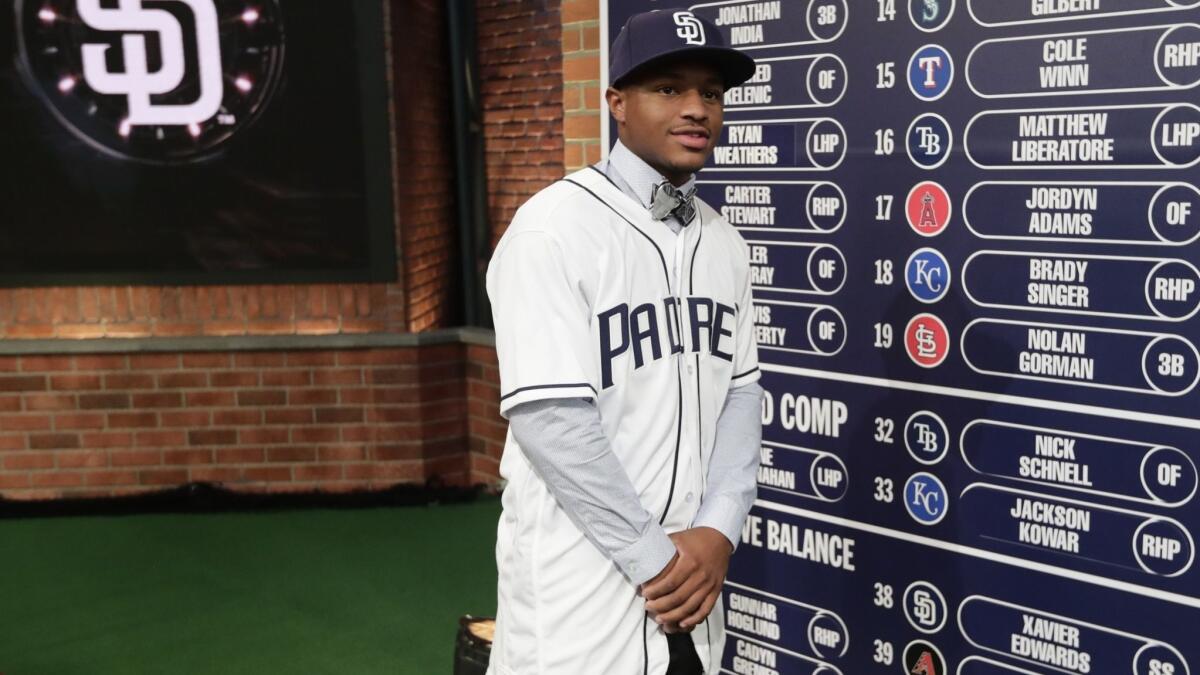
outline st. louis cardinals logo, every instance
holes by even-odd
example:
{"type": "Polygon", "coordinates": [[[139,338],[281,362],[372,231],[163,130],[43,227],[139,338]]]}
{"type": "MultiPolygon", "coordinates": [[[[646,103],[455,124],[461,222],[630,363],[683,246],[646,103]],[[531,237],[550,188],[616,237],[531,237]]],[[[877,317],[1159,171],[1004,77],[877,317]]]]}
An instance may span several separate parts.
{"type": "Polygon", "coordinates": [[[95,148],[115,157],[151,163],[183,163],[212,155],[261,114],[282,75],[283,44],[282,17],[276,0],[265,0],[252,5],[212,0],[16,0],[22,79],[67,129],[95,148]]]}
{"type": "Polygon", "coordinates": [[[171,93],[183,82],[185,67],[185,47],[180,23],[170,12],[142,7],[141,0],[120,0],[117,8],[107,9],[101,7],[100,0],[78,0],[77,7],[81,20],[96,30],[121,32],[124,55],[123,72],[111,72],[106,64],[108,44],[86,43],[82,45],[83,74],[88,86],[99,93],[127,96],[129,113],[126,122],[130,125],[185,125],[202,123],[216,114],[223,98],[223,88],[217,12],[212,0],[179,0],[193,12],[197,53],[199,95],[195,101],[181,105],[154,105],[150,96],[171,93]],[[144,32],[157,34],[161,58],[158,69],[151,72],[146,48],[147,36],[144,32]]]}
{"type": "Polygon", "coordinates": [[[674,23],[679,27],[676,30],[677,35],[687,44],[702,45],[706,44],[705,34],[703,25],[695,16],[691,11],[678,11],[673,14],[674,23]]]}

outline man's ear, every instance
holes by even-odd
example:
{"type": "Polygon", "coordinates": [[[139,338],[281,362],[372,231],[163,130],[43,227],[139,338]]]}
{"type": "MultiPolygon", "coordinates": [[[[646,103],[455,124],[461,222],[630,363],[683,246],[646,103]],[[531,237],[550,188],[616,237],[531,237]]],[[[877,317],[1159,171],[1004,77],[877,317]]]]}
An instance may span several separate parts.
{"type": "Polygon", "coordinates": [[[624,93],[620,90],[610,86],[606,91],[605,96],[611,114],[618,124],[624,123],[625,119],[625,107],[626,99],[624,93]]]}

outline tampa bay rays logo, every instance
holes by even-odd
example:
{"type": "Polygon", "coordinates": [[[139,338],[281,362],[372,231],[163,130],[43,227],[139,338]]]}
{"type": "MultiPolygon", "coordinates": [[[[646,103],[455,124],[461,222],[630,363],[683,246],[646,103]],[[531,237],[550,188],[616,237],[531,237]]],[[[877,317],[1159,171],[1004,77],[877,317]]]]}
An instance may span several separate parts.
{"type": "Polygon", "coordinates": [[[705,34],[703,25],[693,13],[689,11],[678,11],[673,14],[674,23],[679,27],[676,30],[677,36],[684,40],[686,44],[702,45],[706,44],[705,34]]]}
{"type": "Polygon", "coordinates": [[[168,11],[143,7],[142,0],[119,0],[115,8],[102,7],[100,0],[78,0],[77,9],[81,20],[96,30],[125,33],[121,38],[124,64],[121,73],[108,69],[106,53],[111,46],[104,44],[82,44],[83,76],[89,86],[98,93],[127,96],[129,113],[127,119],[128,125],[185,125],[202,123],[218,113],[224,95],[218,17],[213,0],[176,0],[192,10],[195,22],[198,77],[198,97],[190,103],[168,105],[152,103],[151,97],[173,92],[184,80],[186,64],[183,29],[179,21],[168,11]],[[147,51],[147,32],[156,34],[162,61],[156,71],[151,71],[147,51]]]}

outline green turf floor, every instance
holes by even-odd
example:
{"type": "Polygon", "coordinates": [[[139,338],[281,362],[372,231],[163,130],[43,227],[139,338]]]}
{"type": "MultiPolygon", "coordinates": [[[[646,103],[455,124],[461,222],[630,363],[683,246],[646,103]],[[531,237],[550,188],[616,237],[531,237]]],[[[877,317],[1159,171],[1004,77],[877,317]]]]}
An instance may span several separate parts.
{"type": "Polygon", "coordinates": [[[257,513],[29,519],[0,521],[0,675],[188,674],[195,675],[450,674],[457,619],[462,613],[493,614],[495,609],[494,530],[500,501],[488,498],[471,504],[350,510],[303,510],[257,513]]]}

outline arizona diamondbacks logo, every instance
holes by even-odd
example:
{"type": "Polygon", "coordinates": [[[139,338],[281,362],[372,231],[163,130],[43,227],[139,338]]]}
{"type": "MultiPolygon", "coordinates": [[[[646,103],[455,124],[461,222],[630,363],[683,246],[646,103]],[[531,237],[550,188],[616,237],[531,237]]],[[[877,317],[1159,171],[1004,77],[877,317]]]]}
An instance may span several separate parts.
{"type": "Polygon", "coordinates": [[[91,145],[113,156],[152,163],[178,163],[210,155],[261,112],[280,80],[283,51],[282,24],[277,0],[247,5],[205,0],[78,0],[50,4],[36,0],[17,0],[21,71],[25,81],[64,126],[91,145]]]}
{"type": "Polygon", "coordinates": [[[702,45],[706,44],[705,34],[703,25],[691,11],[678,11],[673,14],[673,18],[675,23],[678,27],[676,31],[678,37],[684,40],[686,44],[702,45]]]}

